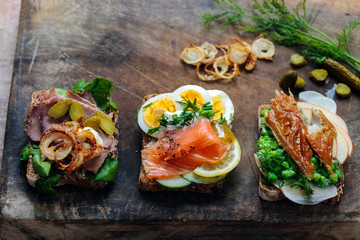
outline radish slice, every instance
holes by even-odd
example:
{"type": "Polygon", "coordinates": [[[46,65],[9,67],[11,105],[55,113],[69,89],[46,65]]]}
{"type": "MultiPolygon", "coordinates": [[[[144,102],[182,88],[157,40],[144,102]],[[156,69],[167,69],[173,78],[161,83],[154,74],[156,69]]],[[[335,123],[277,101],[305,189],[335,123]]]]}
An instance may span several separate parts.
{"type": "Polygon", "coordinates": [[[308,99],[308,103],[312,103],[316,105],[320,106],[330,111],[335,114],[336,114],[337,106],[334,100],[330,99],[331,98],[321,97],[316,97],[309,100],[308,99]]]}
{"type": "Polygon", "coordinates": [[[299,101],[302,102],[300,101],[311,103],[322,107],[334,113],[336,113],[337,106],[336,105],[335,101],[327,97],[326,97],[319,93],[315,91],[304,91],[299,94],[299,101]]]}
{"type": "Polygon", "coordinates": [[[308,183],[310,187],[314,190],[313,194],[311,195],[311,199],[309,200],[305,193],[302,189],[294,187],[290,187],[288,183],[285,183],[282,187],[281,189],[284,195],[290,200],[298,204],[305,205],[314,205],[319,203],[323,201],[334,197],[338,195],[337,189],[335,185],[330,185],[324,188],[317,187],[317,186],[311,183],[308,183]]]}
{"type": "Polygon", "coordinates": [[[324,97],[323,95],[315,91],[304,91],[299,94],[299,101],[307,102],[312,99],[316,97],[324,97]]]}

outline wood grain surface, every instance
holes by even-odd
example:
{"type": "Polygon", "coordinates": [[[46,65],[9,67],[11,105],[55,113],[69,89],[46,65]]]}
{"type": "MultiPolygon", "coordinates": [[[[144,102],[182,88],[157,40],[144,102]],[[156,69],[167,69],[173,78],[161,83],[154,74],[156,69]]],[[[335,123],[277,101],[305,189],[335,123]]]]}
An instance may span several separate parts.
{"type": "MultiPolygon", "coordinates": [[[[258,170],[253,160],[255,137],[257,130],[257,108],[274,97],[274,90],[278,88],[278,79],[291,68],[289,58],[297,50],[276,45],[276,54],[274,62],[258,61],[254,71],[248,74],[242,70],[241,75],[232,81],[205,83],[197,80],[195,68],[180,62],[179,55],[188,43],[199,44],[206,41],[222,45],[229,37],[236,37],[251,43],[257,35],[243,32],[230,26],[220,30],[220,22],[208,28],[201,25],[200,18],[205,11],[215,12],[219,10],[213,1],[180,0],[176,1],[156,0],[151,1],[39,0],[23,0],[7,122],[4,155],[1,167],[1,237],[5,239],[49,238],[68,239],[109,237],[151,239],[179,237],[189,239],[224,239],[228,238],[249,239],[265,238],[276,239],[281,237],[299,239],[353,239],[359,237],[360,217],[360,169],[359,164],[360,102],[359,93],[353,93],[350,99],[334,99],[338,105],[338,113],[347,123],[354,146],[354,154],[345,164],[345,191],[341,202],[334,206],[322,204],[314,206],[301,206],[288,201],[268,202],[260,200],[258,196],[258,170]],[[103,190],[97,191],[69,186],[58,188],[56,197],[39,196],[26,182],[25,167],[18,159],[21,149],[27,142],[23,129],[23,120],[27,114],[32,92],[53,87],[69,88],[82,77],[89,80],[97,76],[104,77],[114,82],[113,98],[119,108],[120,143],[118,148],[119,166],[116,181],[103,190]],[[137,127],[136,114],[144,96],[153,93],[170,92],[185,84],[196,84],[208,89],[219,89],[228,93],[235,107],[233,130],[239,141],[242,149],[242,159],[237,168],[229,174],[222,190],[213,194],[202,194],[178,192],[158,193],[142,192],[138,190],[138,178],[140,162],[141,130],[137,127]]],[[[316,6],[314,25],[333,37],[352,17],[360,16],[360,6],[356,0],[337,1],[313,0],[308,3],[310,7],[316,6]]],[[[307,79],[307,73],[317,67],[310,64],[296,71],[306,80],[305,90],[313,90],[332,96],[335,80],[330,76],[326,84],[318,85],[307,79]]],[[[351,42],[351,51],[355,57],[360,58],[360,32],[356,31],[351,42]]],[[[244,9],[250,9],[250,1],[241,0],[244,9]]]]}

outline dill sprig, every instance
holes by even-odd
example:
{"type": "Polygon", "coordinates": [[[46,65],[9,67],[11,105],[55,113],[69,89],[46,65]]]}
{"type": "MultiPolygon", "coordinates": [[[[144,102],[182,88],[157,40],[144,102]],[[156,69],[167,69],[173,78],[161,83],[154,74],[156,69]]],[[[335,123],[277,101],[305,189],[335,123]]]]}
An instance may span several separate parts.
{"type": "Polygon", "coordinates": [[[344,27],[340,34],[336,34],[336,41],[331,38],[310,24],[313,16],[314,8],[309,11],[306,8],[306,0],[301,0],[291,12],[287,7],[284,0],[263,0],[261,4],[258,0],[253,0],[253,6],[254,14],[247,12],[233,0],[214,0],[222,10],[222,13],[214,14],[207,12],[202,15],[202,24],[209,25],[215,20],[225,17],[227,19],[222,22],[222,27],[235,23],[238,28],[245,31],[256,32],[261,32],[269,39],[282,45],[296,47],[302,46],[302,54],[309,59],[321,64],[329,57],[338,61],[343,61],[360,73],[360,61],[352,56],[349,49],[348,43],[355,29],[360,28],[360,17],[350,20],[348,25],[344,27]]]}
{"type": "Polygon", "coordinates": [[[182,101],[178,101],[176,102],[184,106],[183,110],[179,115],[177,114],[172,115],[172,119],[169,119],[164,113],[158,121],[160,122],[160,126],[148,129],[147,134],[152,134],[160,130],[161,126],[167,127],[169,125],[177,126],[177,130],[187,126],[191,125],[198,117],[205,117],[210,120],[216,113],[220,111],[213,112],[213,105],[209,102],[204,103],[202,107],[200,108],[196,106],[197,98],[192,102],[184,97],[182,101]]]}

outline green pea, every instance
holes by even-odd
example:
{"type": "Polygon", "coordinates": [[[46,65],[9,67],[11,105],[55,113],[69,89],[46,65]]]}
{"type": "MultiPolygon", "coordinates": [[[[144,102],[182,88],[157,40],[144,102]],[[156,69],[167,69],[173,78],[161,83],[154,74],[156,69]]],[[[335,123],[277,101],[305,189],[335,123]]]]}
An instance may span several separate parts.
{"type": "Polygon", "coordinates": [[[288,168],[289,168],[289,163],[287,161],[283,161],[282,164],[283,167],[288,168]]]}
{"type": "Polygon", "coordinates": [[[338,182],[338,177],[336,173],[335,172],[333,177],[333,175],[330,175],[329,180],[330,178],[331,183],[335,184],[336,183],[338,182]]]}
{"type": "Polygon", "coordinates": [[[333,163],[330,165],[333,170],[337,169],[336,168],[336,167],[333,163]]]}
{"type": "Polygon", "coordinates": [[[268,136],[269,135],[269,131],[265,128],[267,127],[262,127],[261,132],[263,136],[268,136]]]}
{"type": "Polygon", "coordinates": [[[282,172],[282,176],[284,179],[288,179],[295,175],[295,171],[291,170],[283,170],[282,172]]]}
{"type": "Polygon", "coordinates": [[[28,160],[29,157],[31,152],[30,151],[30,145],[28,144],[22,149],[21,153],[20,158],[21,161],[25,161],[28,160]]]}
{"type": "Polygon", "coordinates": [[[335,172],[338,177],[339,179],[340,177],[340,179],[344,177],[343,171],[341,169],[337,169],[335,172]]]}
{"type": "Polygon", "coordinates": [[[312,157],[311,159],[312,163],[317,164],[317,160],[316,157],[312,157]]]}
{"type": "Polygon", "coordinates": [[[263,118],[270,109],[268,108],[266,108],[261,111],[261,116],[263,116],[263,118]]]}
{"type": "Polygon", "coordinates": [[[268,180],[273,183],[277,181],[278,178],[277,177],[275,173],[271,172],[269,172],[267,176],[268,180]]]}
{"type": "Polygon", "coordinates": [[[321,174],[316,172],[313,174],[313,180],[316,182],[320,180],[321,176],[321,174]]]}

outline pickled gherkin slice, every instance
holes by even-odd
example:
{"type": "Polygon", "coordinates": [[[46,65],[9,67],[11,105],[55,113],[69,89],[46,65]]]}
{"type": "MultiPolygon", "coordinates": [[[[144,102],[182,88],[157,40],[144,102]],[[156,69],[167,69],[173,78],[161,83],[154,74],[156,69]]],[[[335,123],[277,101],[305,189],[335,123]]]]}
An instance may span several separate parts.
{"type": "Polygon", "coordinates": [[[78,102],[73,102],[70,107],[69,112],[69,113],[71,120],[75,121],[79,119],[81,116],[85,115],[82,106],[81,108],[81,104],[78,102]]]}
{"type": "Polygon", "coordinates": [[[52,117],[56,119],[64,116],[69,110],[71,103],[72,105],[72,100],[70,99],[65,99],[55,104],[49,109],[48,114],[52,117]]]}
{"type": "Polygon", "coordinates": [[[115,130],[115,125],[114,123],[108,116],[101,112],[97,112],[96,111],[95,116],[99,116],[101,119],[100,123],[100,127],[105,133],[109,135],[113,135],[113,134],[115,130]]]}
{"type": "Polygon", "coordinates": [[[305,80],[299,77],[298,77],[294,86],[294,88],[296,88],[300,89],[304,87],[305,85],[305,80]]]}
{"type": "Polygon", "coordinates": [[[94,129],[95,130],[96,130],[100,127],[101,117],[97,116],[93,116],[91,117],[84,122],[84,126],[86,127],[90,127],[94,129]]]}
{"type": "Polygon", "coordinates": [[[293,54],[290,59],[291,64],[296,67],[300,67],[303,66],[307,64],[307,60],[302,56],[298,54],[293,54]]]}
{"type": "Polygon", "coordinates": [[[295,84],[298,78],[297,72],[292,70],[289,70],[283,75],[279,82],[280,87],[286,90],[293,87],[295,84]]]}
{"type": "Polygon", "coordinates": [[[347,98],[351,96],[351,91],[350,87],[343,83],[338,83],[340,84],[337,84],[336,90],[335,90],[339,97],[346,98],[347,98]]]}
{"type": "Polygon", "coordinates": [[[328,73],[325,69],[316,69],[312,71],[309,74],[309,78],[314,81],[317,82],[324,82],[327,77],[328,73]]]}

